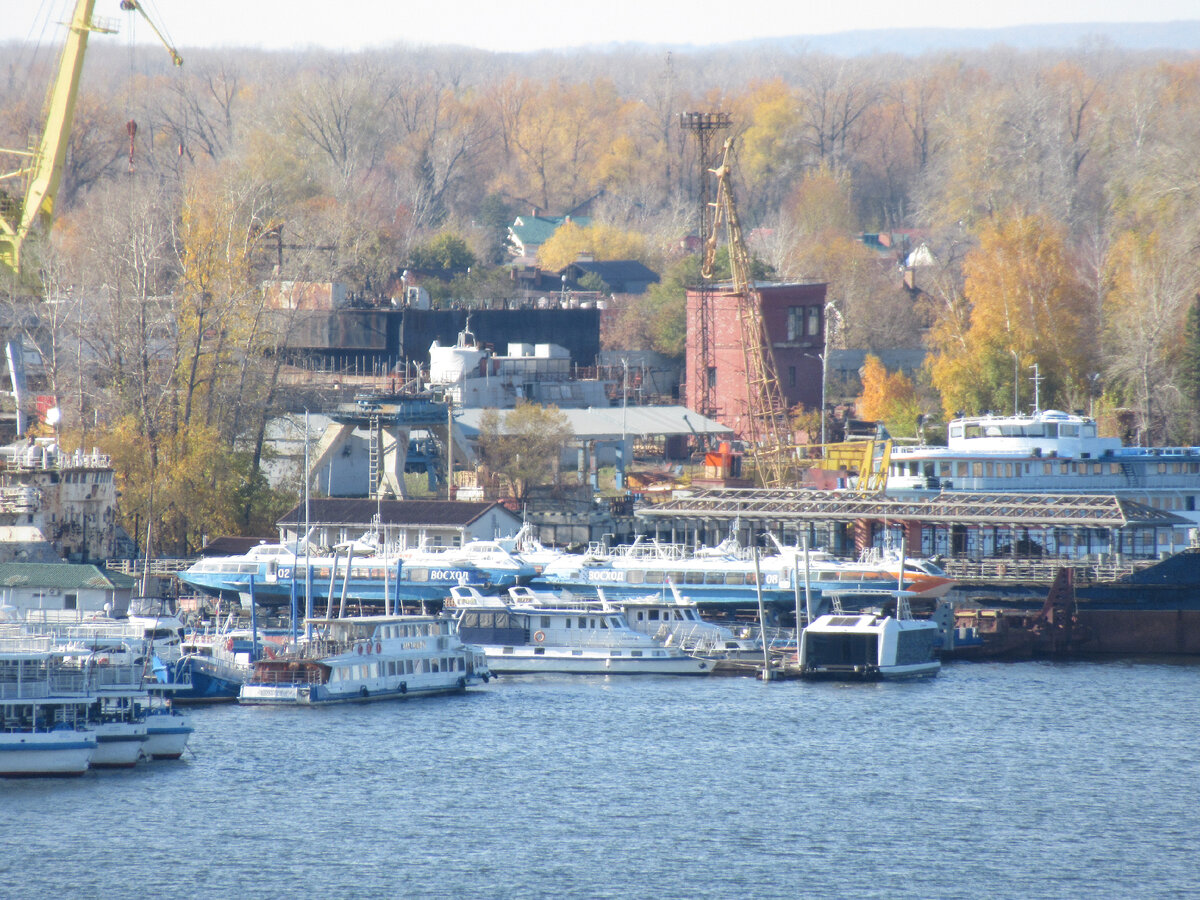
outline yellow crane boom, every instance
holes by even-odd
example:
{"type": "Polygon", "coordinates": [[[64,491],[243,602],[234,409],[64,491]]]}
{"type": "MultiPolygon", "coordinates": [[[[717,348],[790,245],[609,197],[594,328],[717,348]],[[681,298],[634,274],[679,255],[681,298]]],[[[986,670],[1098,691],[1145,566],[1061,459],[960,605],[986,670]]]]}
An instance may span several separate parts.
{"type": "Polygon", "coordinates": [[[747,388],[747,425],[745,433],[759,479],[764,487],[781,487],[796,483],[799,464],[791,428],[790,413],[778,381],[776,365],[762,315],[762,299],[753,279],[750,254],[745,244],[732,187],[733,137],[725,141],[723,158],[719,168],[710,171],[717,177],[717,193],[713,226],[702,264],[702,274],[709,278],[714,265],[719,227],[724,222],[732,279],[732,290],[738,306],[747,388]]]}
{"type": "MultiPolygon", "coordinates": [[[[116,27],[93,19],[95,0],[77,0],[50,94],[45,122],[37,148],[33,151],[2,151],[26,160],[17,170],[0,174],[0,183],[25,181],[23,197],[17,204],[0,204],[0,264],[19,276],[21,272],[21,248],[36,224],[49,229],[54,216],[56,196],[61,182],[78,95],[85,53],[89,36],[92,32],[115,33],[116,27]]],[[[182,65],[182,58],[167,42],[136,0],[122,0],[121,9],[139,12],[166,46],[176,66],[182,65]]]]}

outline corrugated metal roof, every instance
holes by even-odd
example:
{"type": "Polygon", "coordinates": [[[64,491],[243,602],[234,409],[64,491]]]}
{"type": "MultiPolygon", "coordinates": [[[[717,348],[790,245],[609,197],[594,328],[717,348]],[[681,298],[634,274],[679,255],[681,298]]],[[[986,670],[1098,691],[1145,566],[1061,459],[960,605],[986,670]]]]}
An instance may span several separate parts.
{"type": "MultiPolygon", "coordinates": [[[[582,409],[560,408],[560,412],[566,417],[576,437],[588,439],[612,438],[621,434],[666,436],[698,434],[730,435],[731,429],[719,422],[707,418],[683,406],[630,406],[623,410],[620,406],[582,409]]],[[[473,437],[477,435],[484,410],[479,408],[455,409],[455,420],[467,436],[473,437]]]]}
{"type": "MultiPolygon", "coordinates": [[[[468,526],[497,506],[519,524],[519,518],[498,503],[491,501],[401,500],[377,500],[369,498],[310,498],[308,521],[311,525],[362,525],[370,522],[379,513],[383,525],[408,526],[468,526]]],[[[277,525],[293,526],[304,519],[303,504],[298,504],[278,520],[277,525]]]]}
{"type": "Polygon", "coordinates": [[[935,523],[983,525],[1014,525],[1032,527],[1078,526],[1095,528],[1170,527],[1188,524],[1187,519],[1113,495],[1002,493],[945,491],[929,499],[901,499],[885,496],[863,496],[848,492],[795,489],[709,489],[637,511],[636,516],[646,519],[701,517],[709,519],[766,518],[776,521],[851,521],[866,518],[935,523]]]}
{"type": "Polygon", "coordinates": [[[71,589],[90,589],[111,590],[132,588],[137,582],[134,578],[115,572],[109,572],[91,564],[53,563],[0,563],[0,587],[21,587],[71,589]]]}

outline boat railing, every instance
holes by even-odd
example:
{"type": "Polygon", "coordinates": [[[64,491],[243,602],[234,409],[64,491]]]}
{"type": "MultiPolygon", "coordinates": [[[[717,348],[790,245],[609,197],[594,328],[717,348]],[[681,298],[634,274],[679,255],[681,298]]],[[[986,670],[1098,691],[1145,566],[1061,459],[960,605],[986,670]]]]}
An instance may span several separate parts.
{"type": "Polygon", "coordinates": [[[54,648],[54,638],[49,635],[32,635],[22,632],[0,636],[0,652],[7,653],[48,653],[54,648]]]}
{"type": "Polygon", "coordinates": [[[253,675],[252,682],[259,685],[298,685],[311,684],[318,681],[323,681],[322,677],[308,667],[286,668],[273,667],[268,669],[257,669],[253,675]]]}
{"type": "Polygon", "coordinates": [[[90,686],[97,689],[139,688],[147,678],[147,674],[141,665],[96,665],[89,670],[90,686]]]}
{"type": "Polygon", "coordinates": [[[638,540],[633,543],[609,548],[598,542],[591,542],[584,556],[599,559],[655,559],[678,560],[689,558],[691,554],[689,548],[683,544],[654,541],[642,541],[638,540]]]}
{"type": "Polygon", "coordinates": [[[1104,562],[1064,559],[1026,558],[993,558],[980,560],[947,559],[940,563],[947,576],[959,582],[984,581],[1020,581],[1053,583],[1060,569],[1073,569],[1075,585],[1115,581],[1156,564],[1160,560],[1154,559],[1104,562]]]}

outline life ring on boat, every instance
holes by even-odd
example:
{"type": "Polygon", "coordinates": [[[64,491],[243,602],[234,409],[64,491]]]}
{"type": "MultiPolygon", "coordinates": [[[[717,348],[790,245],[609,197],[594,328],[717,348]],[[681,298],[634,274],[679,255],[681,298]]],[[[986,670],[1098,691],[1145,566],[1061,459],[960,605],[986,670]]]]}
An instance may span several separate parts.
{"type": "Polygon", "coordinates": [[[226,651],[232,652],[234,647],[234,641],[232,637],[227,640],[225,646],[226,651]]]}
{"type": "Polygon", "coordinates": [[[376,642],[375,648],[375,652],[378,654],[382,653],[382,647],[381,642],[376,642]]]}
{"type": "Polygon", "coordinates": [[[545,639],[545,635],[543,631],[538,631],[533,635],[535,642],[539,643],[543,643],[545,639]]]}
{"type": "Polygon", "coordinates": [[[407,682],[401,682],[399,686],[399,690],[401,694],[407,694],[407,682]]]}

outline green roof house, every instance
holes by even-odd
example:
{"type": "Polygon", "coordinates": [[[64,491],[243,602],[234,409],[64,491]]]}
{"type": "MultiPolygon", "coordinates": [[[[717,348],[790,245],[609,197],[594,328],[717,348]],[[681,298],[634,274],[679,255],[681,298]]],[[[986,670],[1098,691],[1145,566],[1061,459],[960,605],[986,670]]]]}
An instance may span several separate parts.
{"type": "Polygon", "coordinates": [[[510,253],[517,257],[535,257],[541,245],[547,241],[561,225],[571,221],[583,228],[591,224],[591,217],[583,216],[551,216],[529,215],[518,216],[509,228],[508,240],[510,253]]]}
{"type": "Polygon", "coordinates": [[[46,618],[74,618],[80,613],[103,613],[107,610],[119,616],[126,613],[136,585],[136,579],[89,564],[57,563],[0,563],[0,606],[14,608],[18,616],[24,620],[27,611],[44,611],[46,618]]]}

